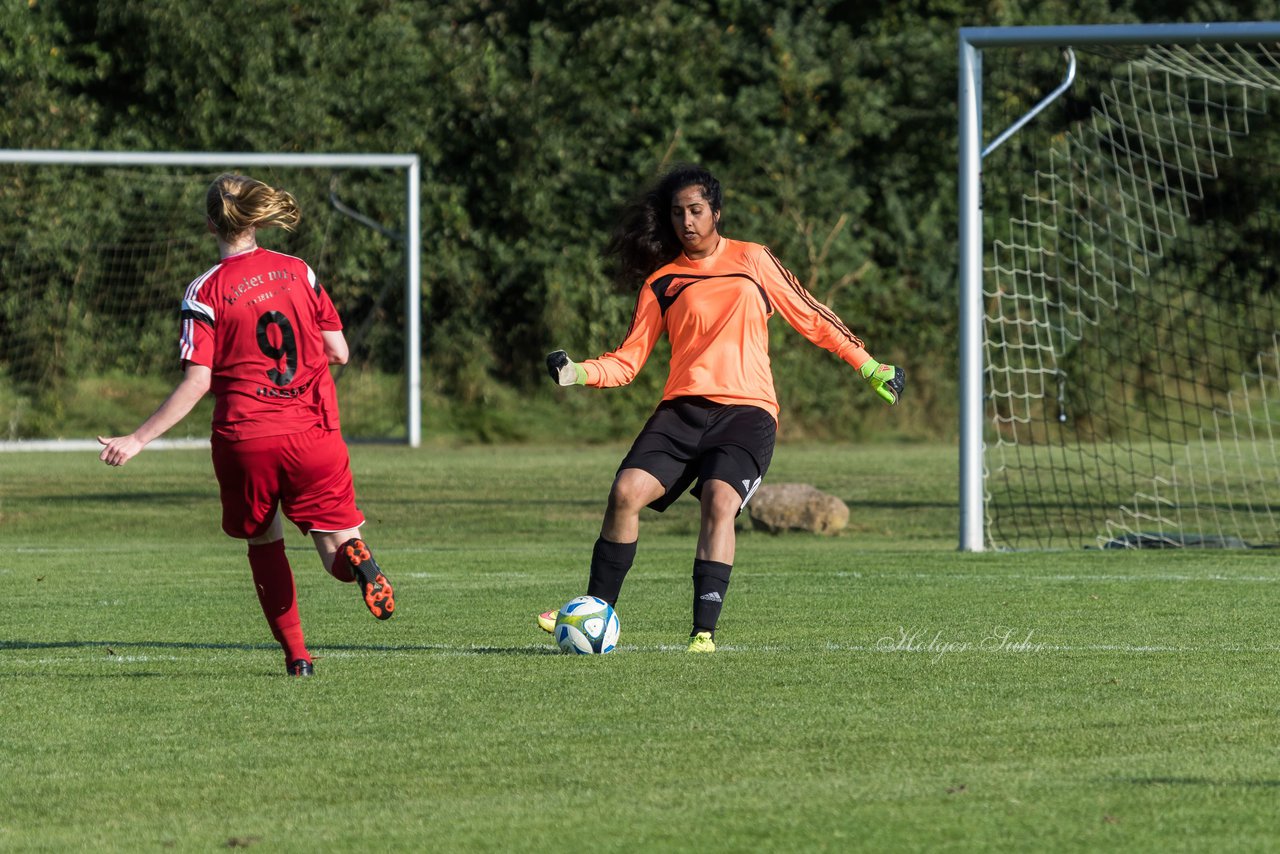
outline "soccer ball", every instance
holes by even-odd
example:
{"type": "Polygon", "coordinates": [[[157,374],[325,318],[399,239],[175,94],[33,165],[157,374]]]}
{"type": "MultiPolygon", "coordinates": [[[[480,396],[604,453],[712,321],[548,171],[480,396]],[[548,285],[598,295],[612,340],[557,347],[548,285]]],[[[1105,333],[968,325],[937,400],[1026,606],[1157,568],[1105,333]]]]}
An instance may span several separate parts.
{"type": "Polygon", "coordinates": [[[562,652],[580,654],[603,654],[612,651],[616,645],[620,629],[619,620],[612,606],[603,600],[593,596],[581,596],[572,600],[559,609],[553,635],[562,652]]]}

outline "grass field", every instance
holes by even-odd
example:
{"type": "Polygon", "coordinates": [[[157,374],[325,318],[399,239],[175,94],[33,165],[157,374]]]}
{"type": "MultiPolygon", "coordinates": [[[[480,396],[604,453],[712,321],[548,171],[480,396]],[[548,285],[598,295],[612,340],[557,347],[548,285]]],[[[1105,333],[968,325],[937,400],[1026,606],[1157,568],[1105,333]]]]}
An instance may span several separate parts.
{"type": "Polygon", "coordinates": [[[408,448],[356,446],[352,455],[370,542],[397,588],[398,615],[384,624],[370,618],[352,588],[332,581],[296,530],[287,536],[317,677],[289,680],[257,607],[242,545],[223,536],[207,451],[146,452],[122,470],[107,470],[92,453],[0,454],[0,850],[525,851],[908,851],[1275,850],[1280,761],[1276,556],[1259,552],[957,554],[954,450],[942,446],[780,446],[769,482],[808,481],[850,503],[851,528],[837,538],[743,532],[715,656],[684,655],[696,507],[690,498],[642,521],[640,556],[623,592],[621,649],[599,659],[559,656],[531,618],[583,591],[590,548],[621,446],[561,452],[539,447],[408,448]]]}

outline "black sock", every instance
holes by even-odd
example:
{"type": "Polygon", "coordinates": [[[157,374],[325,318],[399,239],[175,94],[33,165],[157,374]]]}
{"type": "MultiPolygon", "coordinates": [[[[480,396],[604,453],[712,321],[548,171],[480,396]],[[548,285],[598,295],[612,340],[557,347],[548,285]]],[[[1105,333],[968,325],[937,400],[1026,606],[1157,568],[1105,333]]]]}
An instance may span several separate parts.
{"type": "Polygon", "coordinates": [[[587,594],[602,599],[612,605],[616,605],[624,579],[634,560],[638,543],[613,543],[601,537],[594,543],[587,594]]]}
{"type": "Polygon", "coordinates": [[[708,560],[695,559],[693,573],[693,634],[704,632],[714,633],[727,591],[732,565],[708,560]]]}

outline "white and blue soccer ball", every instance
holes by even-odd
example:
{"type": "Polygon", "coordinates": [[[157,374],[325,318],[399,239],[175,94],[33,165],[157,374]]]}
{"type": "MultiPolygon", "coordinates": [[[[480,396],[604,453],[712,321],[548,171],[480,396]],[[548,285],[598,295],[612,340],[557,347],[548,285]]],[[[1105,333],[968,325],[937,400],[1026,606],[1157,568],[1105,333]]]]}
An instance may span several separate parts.
{"type": "Polygon", "coordinates": [[[559,609],[553,635],[562,652],[578,654],[604,654],[612,651],[616,646],[620,630],[620,623],[614,608],[602,599],[592,596],[580,596],[567,603],[559,609]]]}

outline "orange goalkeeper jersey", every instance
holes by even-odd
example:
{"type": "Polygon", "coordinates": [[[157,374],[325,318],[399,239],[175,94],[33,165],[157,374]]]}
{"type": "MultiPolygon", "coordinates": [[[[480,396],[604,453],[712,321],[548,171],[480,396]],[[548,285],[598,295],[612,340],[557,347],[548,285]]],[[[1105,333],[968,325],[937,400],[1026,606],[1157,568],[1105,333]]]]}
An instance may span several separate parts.
{"type": "Polygon", "coordinates": [[[870,358],[862,343],[831,310],[817,301],[765,246],[721,237],[715,251],[706,258],[691,261],[683,254],[651,275],[640,292],[631,327],[623,343],[614,351],[583,362],[589,387],[615,387],[630,383],[643,366],[661,334],[666,331],[671,344],[671,364],[662,400],[698,395],[720,403],[758,406],[777,416],[779,410],[769,361],[767,322],[776,310],[809,341],[833,352],[857,369],[870,358]]]}

